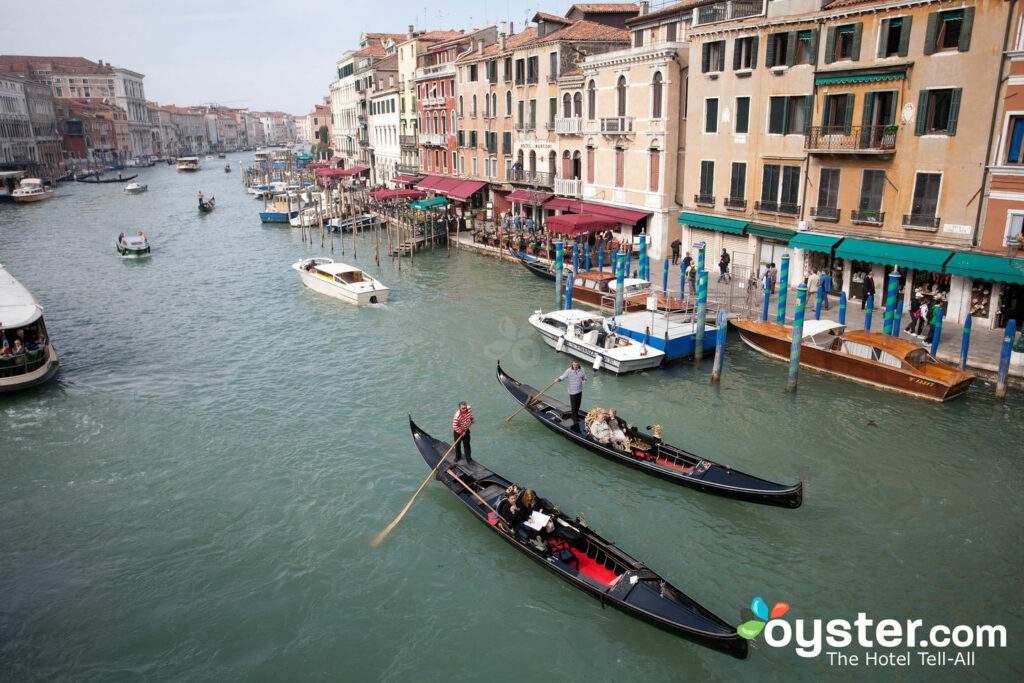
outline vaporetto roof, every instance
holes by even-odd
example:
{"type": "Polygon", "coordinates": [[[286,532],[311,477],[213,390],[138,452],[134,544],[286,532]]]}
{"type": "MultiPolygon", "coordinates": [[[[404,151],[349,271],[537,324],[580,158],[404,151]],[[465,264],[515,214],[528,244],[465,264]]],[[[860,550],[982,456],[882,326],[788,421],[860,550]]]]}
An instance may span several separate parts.
{"type": "Polygon", "coordinates": [[[42,316],[43,310],[30,292],[0,265],[0,329],[13,329],[22,327],[33,322],[42,316]]]}

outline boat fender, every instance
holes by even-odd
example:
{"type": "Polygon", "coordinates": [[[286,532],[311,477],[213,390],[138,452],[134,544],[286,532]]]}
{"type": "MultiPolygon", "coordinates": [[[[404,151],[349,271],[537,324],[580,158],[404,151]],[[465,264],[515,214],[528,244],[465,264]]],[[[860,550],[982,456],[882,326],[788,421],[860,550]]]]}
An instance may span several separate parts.
{"type": "Polygon", "coordinates": [[[598,370],[601,368],[603,357],[600,353],[596,355],[593,365],[593,370],[598,370]]]}
{"type": "Polygon", "coordinates": [[[564,345],[565,339],[564,335],[561,335],[555,345],[555,350],[558,352],[562,351],[564,345]]]}

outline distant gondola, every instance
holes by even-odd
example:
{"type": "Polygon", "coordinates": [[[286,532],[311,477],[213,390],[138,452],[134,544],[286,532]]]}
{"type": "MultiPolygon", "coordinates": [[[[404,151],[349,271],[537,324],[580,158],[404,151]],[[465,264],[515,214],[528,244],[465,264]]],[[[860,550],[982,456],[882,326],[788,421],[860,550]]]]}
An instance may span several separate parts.
{"type": "MultiPolygon", "coordinates": [[[[547,427],[599,455],[669,481],[701,491],[761,504],[792,508],[798,508],[802,503],[803,484],[785,485],[762,479],[700,457],[665,443],[655,436],[637,431],[629,433],[632,439],[644,442],[649,448],[632,447],[627,451],[597,442],[587,432],[585,427],[579,432],[573,432],[569,406],[544,394],[525,409],[547,427]]],[[[505,373],[499,364],[497,368],[497,379],[520,404],[524,404],[539,391],[533,387],[519,382],[505,373]]]]}
{"type": "MultiPolygon", "coordinates": [[[[735,629],[657,574],[582,523],[568,517],[546,500],[537,498],[542,512],[550,517],[556,527],[551,537],[540,542],[531,540],[531,533],[524,523],[515,530],[496,513],[512,482],[475,461],[471,463],[461,462],[442,469],[437,477],[478,518],[502,538],[536,562],[572,585],[599,599],[602,605],[610,605],[628,614],[639,617],[665,630],[742,659],[748,655],[748,641],[739,636],[735,629]]],[[[434,438],[419,428],[410,418],[410,426],[417,448],[429,468],[434,469],[451,446],[434,438]]]]}
{"type": "Polygon", "coordinates": [[[132,174],[134,175],[114,178],[94,178],[88,179],[77,177],[74,179],[78,182],[95,184],[114,183],[122,183],[130,181],[136,178],[139,174],[132,174]]]}
{"type": "Polygon", "coordinates": [[[215,207],[215,199],[213,196],[209,201],[204,201],[202,192],[198,192],[198,206],[199,212],[204,213],[208,213],[213,211],[215,207]]]}
{"type": "Polygon", "coordinates": [[[539,260],[531,256],[513,249],[510,246],[509,252],[529,271],[538,276],[553,281],[557,278],[556,277],[553,267],[545,264],[539,260]]]}

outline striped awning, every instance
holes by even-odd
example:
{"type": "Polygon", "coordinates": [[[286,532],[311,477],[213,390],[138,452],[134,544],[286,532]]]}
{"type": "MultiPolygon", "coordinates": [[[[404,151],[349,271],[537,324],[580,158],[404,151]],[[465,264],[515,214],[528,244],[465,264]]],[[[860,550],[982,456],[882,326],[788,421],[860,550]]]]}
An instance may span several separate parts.
{"type": "Polygon", "coordinates": [[[849,84],[854,83],[880,82],[885,81],[900,80],[905,78],[905,71],[893,71],[895,72],[878,73],[850,74],[831,76],[819,76],[815,78],[815,85],[849,84]]]}

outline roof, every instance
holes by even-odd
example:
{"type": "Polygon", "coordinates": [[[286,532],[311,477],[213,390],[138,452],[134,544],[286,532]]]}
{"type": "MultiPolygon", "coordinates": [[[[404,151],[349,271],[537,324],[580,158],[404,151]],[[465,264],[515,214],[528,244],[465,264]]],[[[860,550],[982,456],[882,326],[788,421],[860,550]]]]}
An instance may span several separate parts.
{"type": "Polygon", "coordinates": [[[0,65],[13,68],[23,72],[27,70],[30,64],[41,65],[49,65],[52,71],[59,73],[85,73],[108,74],[113,73],[113,67],[109,64],[103,64],[80,57],[58,57],[11,55],[0,55],[0,65]]]}
{"type": "Polygon", "coordinates": [[[572,23],[572,20],[542,12],[537,12],[530,21],[537,22],[539,18],[540,20],[564,24],[568,24],[572,23]]]}
{"type": "Polygon", "coordinates": [[[317,264],[316,269],[328,274],[335,275],[348,272],[360,272],[362,269],[350,265],[338,262],[332,262],[334,263],[317,264]]]}
{"type": "Polygon", "coordinates": [[[561,40],[588,41],[616,41],[629,42],[630,31],[586,20],[580,20],[551,32],[530,42],[530,44],[539,44],[561,40]]]}
{"type": "Polygon", "coordinates": [[[480,33],[497,28],[493,25],[482,28],[473,30],[467,33],[460,32],[451,39],[439,43],[431,47],[431,50],[446,47],[448,47],[465,39],[473,37],[480,33]]]}
{"type": "Polygon", "coordinates": [[[644,15],[634,17],[626,20],[626,24],[629,25],[640,23],[645,23],[653,19],[660,19],[674,15],[693,8],[699,5],[708,4],[710,0],[685,0],[644,15]]]}
{"type": "Polygon", "coordinates": [[[408,34],[400,33],[379,33],[369,32],[364,35],[368,39],[374,39],[380,41],[387,40],[389,39],[395,42],[400,42],[405,40],[408,34]]]}
{"type": "Polygon", "coordinates": [[[538,31],[536,25],[525,29],[513,35],[507,36],[504,50],[502,50],[499,43],[494,43],[485,47],[483,54],[478,51],[474,51],[457,60],[456,63],[466,63],[495,56],[509,52],[516,48],[521,47],[536,39],[538,31]]]}
{"type": "Polygon", "coordinates": [[[573,4],[567,12],[568,13],[575,9],[585,13],[614,13],[635,12],[639,11],[639,5],[632,3],[587,3],[585,4],[573,4]]]}
{"type": "Polygon", "coordinates": [[[858,5],[877,4],[889,4],[889,0],[834,0],[831,2],[826,2],[821,9],[826,10],[852,6],[858,5]]]}
{"type": "Polygon", "coordinates": [[[354,56],[369,56],[384,55],[386,50],[378,43],[374,43],[354,53],[354,56]]]}
{"type": "Polygon", "coordinates": [[[33,322],[42,316],[42,308],[26,288],[4,269],[0,266],[0,329],[10,329],[24,326],[33,322]]]}

